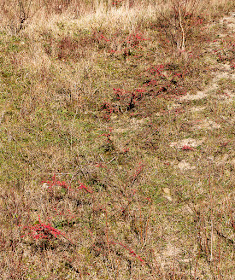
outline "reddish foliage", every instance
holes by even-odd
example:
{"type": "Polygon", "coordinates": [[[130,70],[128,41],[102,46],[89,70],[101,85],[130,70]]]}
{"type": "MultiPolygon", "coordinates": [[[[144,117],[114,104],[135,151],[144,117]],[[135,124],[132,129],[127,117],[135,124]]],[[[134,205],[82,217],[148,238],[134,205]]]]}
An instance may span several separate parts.
{"type": "Polygon", "coordinates": [[[181,148],[186,151],[190,150],[194,150],[194,148],[187,145],[185,145],[181,148]]]}
{"type": "MultiPolygon", "coordinates": [[[[57,229],[53,227],[50,223],[46,224],[42,223],[39,216],[39,223],[35,225],[31,226],[24,226],[23,229],[28,230],[30,230],[29,231],[28,235],[32,237],[32,238],[36,240],[41,239],[50,239],[54,236],[56,239],[58,236],[62,236],[65,237],[63,233],[57,229]]],[[[25,236],[24,234],[22,237],[25,236]]]]}
{"type": "MultiPolygon", "coordinates": [[[[50,189],[54,186],[60,186],[66,189],[71,191],[75,191],[76,190],[72,190],[71,186],[69,186],[66,182],[62,181],[63,182],[59,181],[56,181],[55,178],[55,174],[52,179],[52,181],[42,181],[42,183],[47,183],[49,186],[48,190],[49,189],[50,189]]],[[[80,186],[79,185],[79,189],[85,189],[87,192],[92,193],[93,191],[88,188],[88,187],[83,184],[79,182],[80,186]]]]}
{"type": "Polygon", "coordinates": [[[83,189],[87,192],[89,193],[93,193],[94,192],[85,185],[81,183],[80,184],[79,189],[83,189]]]}
{"type": "Polygon", "coordinates": [[[139,165],[133,177],[135,178],[140,174],[143,169],[144,165],[143,163],[139,163],[139,165]]]}
{"type": "Polygon", "coordinates": [[[116,7],[117,8],[121,7],[124,1],[122,0],[114,0],[112,3],[112,5],[116,7]]]}
{"type": "Polygon", "coordinates": [[[71,186],[67,185],[68,184],[64,181],[56,181],[55,178],[55,174],[52,178],[52,181],[42,181],[42,183],[45,183],[49,185],[49,189],[50,189],[54,186],[60,186],[68,190],[72,189],[71,188],[71,186]]]}
{"type": "Polygon", "coordinates": [[[115,245],[119,245],[123,247],[124,248],[129,251],[130,254],[137,258],[140,262],[145,263],[144,259],[137,255],[134,251],[130,249],[125,245],[119,242],[110,241],[111,244],[115,245]]]}

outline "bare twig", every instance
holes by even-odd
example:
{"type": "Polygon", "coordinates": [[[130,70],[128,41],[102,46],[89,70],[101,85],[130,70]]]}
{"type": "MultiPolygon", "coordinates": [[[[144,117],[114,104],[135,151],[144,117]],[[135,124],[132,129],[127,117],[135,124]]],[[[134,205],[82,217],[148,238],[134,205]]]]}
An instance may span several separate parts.
{"type": "Polygon", "coordinates": [[[32,4],[32,0],[30,0],[30,1],[27,8],[25,7],[26,5],[25,3],[25,6],[21,0],[18,0],[18,2],[20,10],[20,16],[19,14],[20,20],[20,24],[18,30],[17,28],[17,33],[21,30],[23,29],[24,22],[29,18],[29,14],[31,5],[32,4]]]}
{"type": "Polygon", "coordinates": [[[180,47],[183,52],[185,49],[185,33],[182,23],[182,21],[181,8],[179,5],[178,9],[179,15],[179,24],[181,29],[182,35],[182,40],[181,45],[180,47]]]}

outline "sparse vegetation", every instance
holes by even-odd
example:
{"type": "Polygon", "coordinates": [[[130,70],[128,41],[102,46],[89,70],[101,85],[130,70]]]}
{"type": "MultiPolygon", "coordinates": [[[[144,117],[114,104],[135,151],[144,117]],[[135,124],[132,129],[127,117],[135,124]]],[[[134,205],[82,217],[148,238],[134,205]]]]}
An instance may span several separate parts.
{"type": "Polygon", "coordinates": [[[235,177],[234,137],[235,47],[234,35],[235,21],[235,3],[231,0],[114,1],[12,0],[6,1],[0,0],[0,83],[1,87],[0,104],[0,226],[0,272],[2,279],[209,279],[234,279],[235,219],[234,215],[235,197],[234,187],[235,177]]]}

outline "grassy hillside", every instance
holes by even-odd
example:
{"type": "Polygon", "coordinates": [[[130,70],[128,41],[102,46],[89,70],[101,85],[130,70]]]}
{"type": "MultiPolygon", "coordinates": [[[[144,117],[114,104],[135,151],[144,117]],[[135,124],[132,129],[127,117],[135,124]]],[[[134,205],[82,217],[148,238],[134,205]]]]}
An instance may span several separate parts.
{"type": "Polygon", "coordinates": [[[0,188],[0,273],[3,279],[202,279],[234,279],[235,219],[234,215],[235,197],[234,187],[235,177],[234,129],[235,125],[234,102],[235,80],[235,5],[233,0],[213,1],[202,0],[138,1],[50,1],[6,1],[0,0],[0,188]]]}

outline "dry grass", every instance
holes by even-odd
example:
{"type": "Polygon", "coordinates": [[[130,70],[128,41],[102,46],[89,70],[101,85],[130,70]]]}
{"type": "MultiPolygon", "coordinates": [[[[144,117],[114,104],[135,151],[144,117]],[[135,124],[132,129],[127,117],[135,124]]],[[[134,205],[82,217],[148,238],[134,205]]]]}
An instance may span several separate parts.
{"type": "Polygon", "coordinates": [[[1,67],[0,78],[1,89],[0,106],[0,181],[0,272],[3,279],[228,279],[233,279],[235,232],[234,201],[234,112],[234,42],[234,2],[229,0],[219,1],[114,1],[17,1],[1,1],[0,63],[1,67]]]}

